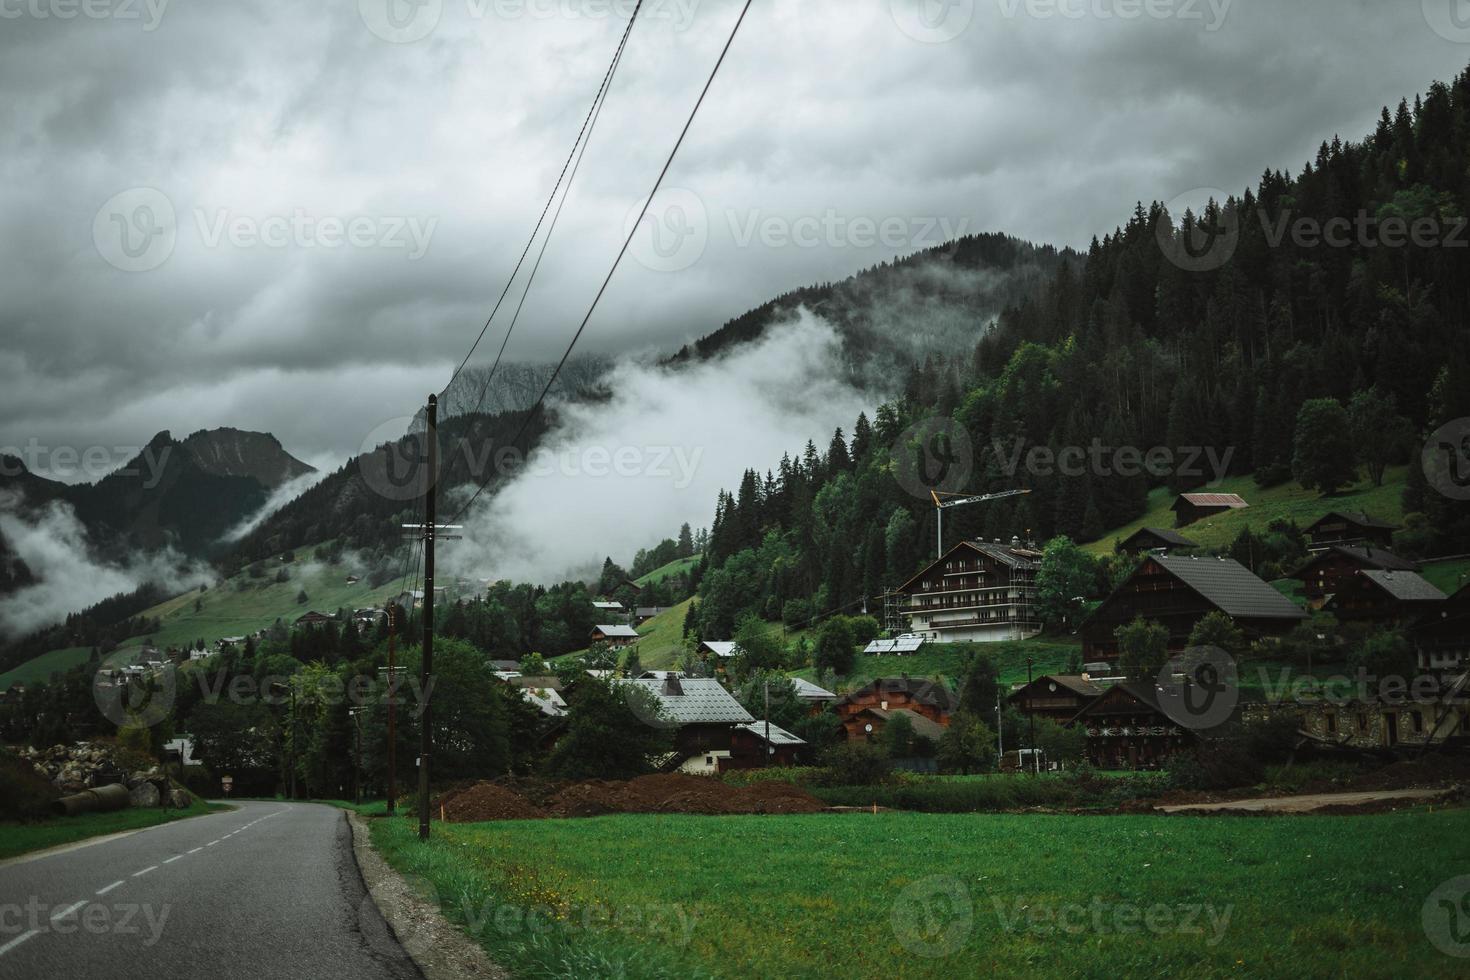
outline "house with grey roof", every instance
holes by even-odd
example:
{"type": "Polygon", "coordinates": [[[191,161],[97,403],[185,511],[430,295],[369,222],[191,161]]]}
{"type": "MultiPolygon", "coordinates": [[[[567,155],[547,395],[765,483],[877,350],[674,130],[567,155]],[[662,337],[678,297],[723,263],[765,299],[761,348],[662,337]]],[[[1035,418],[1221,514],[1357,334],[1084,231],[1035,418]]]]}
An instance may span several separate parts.
{"type": "Polygon", "coordinates": [[[1406,623],[1418,621],[1446,603],[1448,596],[1416,572],[1400,570],[1363,569],[1332,596],[1324,608],[1345,622],[1406,623]]]}
{"type": "Polygon", "coordinates": [[[659,678],[641,678],[619,682],[641,689],[644,697],[635,702],[649,706],[656,713],[645,719],[648,724],[673,731],[675,751],[674,765],[682,765],[683,771],[701,772],[717,770],[720,758],[728,758],[735,726],[752,722],[754,718],[716,679],[680,677],[672,674],[659,678]]]}

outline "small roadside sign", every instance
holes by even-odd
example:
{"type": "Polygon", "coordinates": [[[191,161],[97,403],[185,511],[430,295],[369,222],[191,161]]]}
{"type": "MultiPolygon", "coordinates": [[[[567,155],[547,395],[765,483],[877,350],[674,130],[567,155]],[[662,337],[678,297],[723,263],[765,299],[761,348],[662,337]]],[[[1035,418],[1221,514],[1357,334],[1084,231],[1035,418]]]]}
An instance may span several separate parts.
{"type": "Polygon", "coordinates": [[[233,785],[233,777],[229,775],[225,775],[221,777],[222,789],[227,796],[231,793],[233,785]]]}

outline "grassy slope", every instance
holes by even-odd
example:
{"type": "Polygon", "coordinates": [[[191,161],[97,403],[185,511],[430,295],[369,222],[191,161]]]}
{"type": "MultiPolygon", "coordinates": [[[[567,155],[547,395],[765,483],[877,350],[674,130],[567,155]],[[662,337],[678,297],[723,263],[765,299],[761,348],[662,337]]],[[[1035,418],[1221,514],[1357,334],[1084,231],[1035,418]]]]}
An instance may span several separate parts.
{"type": "Polygon", "coordinates": [[[1470,560],[1462,559],[1453,561],[1425,563],[1423,567],[1423,577],[1448,594],[1453,594],[1465,586],[1470,579],[1470,560]]]}
{"type": "MultiPolygon", "coordinates": [[[[1259,488],[1251,477],[1230,478],[1218,485],[1200,488],[1202,492],[1237,493],[1252,506],[1244,510],[1231,512],[1180,529],[1180,533],[1206,548],[1223,548],[1229,545],[1244,526],[1261,531],[1275,518],[1291,518],[1304,528],[1334,510],[1363,510],[1375,517],[1396,522],[1403,519],[1402,494],[1407,470],[1399,467],[1388,470],[1383,487],[1373,487],[1369,481],[1361,481],[1352,489],[1331,497],[1323,497],[1317,492],[1304,490],[1295,481],[1267,489],[1259,488]]],[[[1156,488],[1149,496],[1149,511],[1136,521],[1107,533],[1098,541],[1084,546],[1087,551],[1098,554],[1111,553],[1115,541],[1124,539],[1143,527],[1174,528],[1174,515],[1170,509],[1177,496],[1164,488],[1156,488]]]]}
{"type": "Polygon", "coordinates": [[[91,648],[85,647],[72,647],[49,652],[24,663],[8,672],[0,674],[0,691],[7,690],[13,683],[30,684],[49,681],[52,672],[63,672],[88,660],[91,648]]]}
{"type": "Polygon", "coordinates": [[[0,823],[0,860],[33,851],[67,844],[93,837],[154,826],[180,819],[202,815],[226,808],[218,805],[212,806],[196,798],[187,810],[129,809],[107,813],[97,813],[71,817],[59,817],[37,823],[0,823]]]}
{"type": "Polygon", "coordinates": [[[908,814],[739,817],[631,816],[578,820],[439,826],[430,844],[418,844],[410,820],[375,820],[373,838],[394,866],[432,881],[452,920],[481,922],[474,934],[509,970],[524,975],[580,975],[570,964],[597,963],[597,973],[625,976],[1250,976],[1462,976],[1463,964],[1439,953],[1427,942],[1420,911],[1431,891],[1470,861],[1470,811],[1453,809],[1351,817],[1214,818],[908,814]],[[493,913],[500,905],[553,907],[564,921],[607,923],[619,928],[571,929],[568,943],[544,935],[534,944],[519,916],[493,913]],[[1144,911],[1162,905],[1151,922],[1179,924],[1185,907],[1208,907],[1215,915],[1188,913],[1203,931],[1142,927],[1144,911]],[[1070,908],[1065,931],[1051,917],[1070,908]],[[657,855],[658,874],[649,874],[649,855],[657,855]],[[951,939],[949,949],[924,948],[951,939]]]}
{"type": "Polygon", "coordinates": [[[666,565],[654,570],[635,580],[636,585],[643,587],[662,581],[673,575],[689,572],[698,561],[698,557],[680,558],[666,565]]]}
{"type": "Polygon", "coordinates": [[[692,600],[687,600],[668,611],[650,620],[638,628],[641,638],[638,644],[639,660],[645,669],[669,669],[675,667],[683,651],[683,623],[692,600]]]}

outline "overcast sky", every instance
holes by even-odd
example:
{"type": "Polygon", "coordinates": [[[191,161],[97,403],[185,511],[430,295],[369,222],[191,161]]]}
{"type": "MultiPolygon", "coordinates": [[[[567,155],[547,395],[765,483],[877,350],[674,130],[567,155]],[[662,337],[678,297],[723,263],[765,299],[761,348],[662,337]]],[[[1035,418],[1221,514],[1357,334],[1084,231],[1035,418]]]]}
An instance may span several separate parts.
{"type": "MultiPolygon", "coordinates": [[[[310,462],[346,457],[382,421],[406,415],[445,381],[483,322],[555,180],[627,18],[624,0],[218,0],[0,0],[0,335],[0,446],[135,447],[154,433],[227,425],[273,432],[310,462]]],[[[758,0],[655,210],[660,236],[647,227],[588,331],[586,350],[608,353],[673,348],[785,289],[851,272],[958,232],[992,230],[1078,248],[1125,219],[1137,199],[1168,199],[1202,186],[1241,190],[1267,166],[1298,169],[1323,138],[1365,136],[1382,105],[1454,75],[1470,61],[1470,33],[1449,19],[1450,0],[1152,0],[922,0],[758,0]]],[[[735,19],[735,0],[648,0],[509,356],[544,360],[558,353],[579,321],[735,19]]]]}

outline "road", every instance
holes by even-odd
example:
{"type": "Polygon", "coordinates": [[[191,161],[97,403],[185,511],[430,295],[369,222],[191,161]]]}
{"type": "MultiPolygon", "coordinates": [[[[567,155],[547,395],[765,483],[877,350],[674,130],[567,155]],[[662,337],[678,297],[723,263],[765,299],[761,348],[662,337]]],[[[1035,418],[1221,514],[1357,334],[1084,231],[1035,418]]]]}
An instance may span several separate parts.
{"type": "Polygon", "coordinates": [[[200,978],[204,980],[259,978],[421,978],[367,897],[351,850],[351,833],[342,810],[309,804],[240,803],[237,810],[184,820],[96,844],[0,866],[0,978],[200,978]]]}

